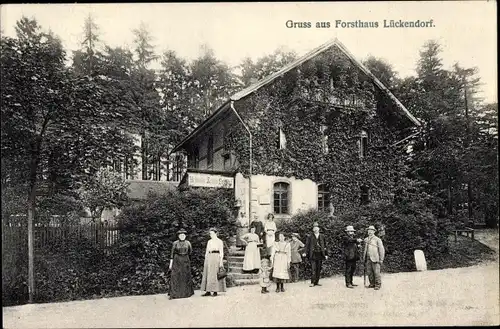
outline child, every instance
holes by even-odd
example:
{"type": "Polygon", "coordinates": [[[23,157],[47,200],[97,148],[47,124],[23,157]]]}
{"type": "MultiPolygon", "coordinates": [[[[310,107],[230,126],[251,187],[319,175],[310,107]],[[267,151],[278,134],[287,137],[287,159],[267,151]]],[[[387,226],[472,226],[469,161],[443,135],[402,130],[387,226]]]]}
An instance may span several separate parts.
{"type": "Polygon", "coordinates": [[[275,242],[272,249],[271,260],[271,266],[273,267],[273,271],[272,275],[277,285],[276,292],[285,292],[284,286],[284,282],[289,279],[289,270],[291,259],[291,250],[290,243],[286,241],[283,233],[278,233],[279,241],[275,242]]]}
{"type": "Polygon", "coordinates": [[[292,240],[290,244],[291,248],[291,282],[297,282],[299,278],[299,270],[300,264],[302,261],[301,254],[301,248],[304,248],[305,245],[298,239],[299,235],[298,233],[292,233],[292,240]]]}
{"type": "Polygon", "coordinates": [[[259,271],[261,291],[261,293],[269,293],[268,289],[267,288],[271,285],[270,270],[271,272],[270,262],[267,258],[263,258],[261,261],[261,267],[259,271]]]}

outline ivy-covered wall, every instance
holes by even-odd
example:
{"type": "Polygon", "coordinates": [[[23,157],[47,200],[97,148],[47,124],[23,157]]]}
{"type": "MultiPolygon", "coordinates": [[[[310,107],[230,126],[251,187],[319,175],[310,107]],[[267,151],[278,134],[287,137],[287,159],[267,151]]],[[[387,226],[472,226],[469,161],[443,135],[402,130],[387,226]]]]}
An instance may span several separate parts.
{"type": "MultiPolygon", "coordinates": [[[[309,179],[326,184],[330,191],[332,202],[337,212],[360,204],[361,185],[369,187],[370,200],[390,199],[394,181],[400,173],[399,162],[401,154],[389,146],[400,138],[400,130],[409,124],[397,113],[398,109],[383,96],[368,77],[338,49],[334,47],[310,60],[244,99],[235,103],[235,108],[249,125],[253,135],[253,174],[309,179]],[[361,159],[359,153],[360,134],[363,129],[368,133],[369,139],[367,155],[361,159]],[[287,142],[286,149],[279,149],[278,136],[280,127],[285,134],[287,142]],[[324,134],[328,137],[328,153],[323,148],[324,134]],[[327,126],[322,134],[322,126],[327,126]]],[[[225,147],[234,151],[241,165],[240,171],[248,175],[248,136],[240,125],[232,125],[237,133],[233,133],[227,138],[225,147]]]]}

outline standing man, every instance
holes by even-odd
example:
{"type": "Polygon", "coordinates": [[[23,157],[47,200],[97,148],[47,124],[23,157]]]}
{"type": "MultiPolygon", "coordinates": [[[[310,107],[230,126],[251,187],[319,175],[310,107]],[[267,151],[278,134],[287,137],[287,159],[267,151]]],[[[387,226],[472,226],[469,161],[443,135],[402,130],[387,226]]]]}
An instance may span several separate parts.
{"type": "Polygon", "coordinates": [[[369,279],[370,284],[368,288],[374,288],[375,290],[379,290],[381,286],[381,264],[383,263],[385,255],[385,250],[381,239],[375,235],[376,230],[374,226],[369,226],[367,230],[368,232],[368,237],[364,241],[364,249],[363,260],[369,279]]]}
{"type": "Polygon", "coordinates": [[[359,249],[363,240],[355,237],[355,229],[351,226],[346,226],[346,234],[343,242],[344,246],[345,268],[345,279],[346,287],[351,289],[358,285],[353,283],[353,276],[355,272],[356,268],[356,263],[360,258],[360,254],[359,249]]]}
{"type": "Polygon", "coordinates": [[[308,236],[306,242],[306,253],[302,256],[307,256],[311,263],[312,269],[312,274],[310,287],[321,286],[319,283],[320,276],[322,265],[323,260],[327,260],[329,258],[326,254],[325,240],[323,234],[319,234],[319,228],[318,223],[313,223],[313,233],[308,236]]]}
{"type": "Polygon", "coordinates": [[[297,282],[299,279],[299,274],[300,264],[302,261],[300,249],[306,246],[299,239],[299,234],[297,233],[292,233],[292,241],[290,242],[291,250],[291,282],[297,282]]]}

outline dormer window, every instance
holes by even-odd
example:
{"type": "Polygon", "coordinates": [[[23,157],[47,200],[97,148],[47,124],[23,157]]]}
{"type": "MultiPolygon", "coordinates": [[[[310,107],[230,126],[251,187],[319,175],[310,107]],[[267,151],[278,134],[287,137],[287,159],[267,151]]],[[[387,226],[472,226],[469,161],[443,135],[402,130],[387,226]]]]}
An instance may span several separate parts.
{"type": "Polygon", "coordinates": [[[360,158],[364,158],[367,156],[368,142],[368,134],[366,131],[362,130],[360,135],[359,146],[359,154],[360,158]]]}

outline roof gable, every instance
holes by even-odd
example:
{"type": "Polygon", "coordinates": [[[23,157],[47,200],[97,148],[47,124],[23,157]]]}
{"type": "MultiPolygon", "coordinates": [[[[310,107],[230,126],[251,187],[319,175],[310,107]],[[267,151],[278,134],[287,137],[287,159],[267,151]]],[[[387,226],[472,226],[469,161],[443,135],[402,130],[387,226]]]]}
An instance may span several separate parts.
{"type": "Polygon", "coordinates": [[[215,111],[202,123],[176,146],[172,151],[173,152],[177,151],[188,141],[206,127],[227,108],[228,103],[232,101],[237,101],[247,97],[257,91],[261,88],[271,83],[278,78],[309,60],[329,49],[335,46],[364,73],[368,76],[379,89],[383,92],[395,103],[397,108],[416,126],[420,126],[421,124],[392,93],[388,88],[384,86],[382,82],[371,73],[361,62],[357,60],[337,38],[335,38],[312,50],[296,60],[280,69],[280,70],[264,78],[244,89],[234,94],[215,111]]]}

